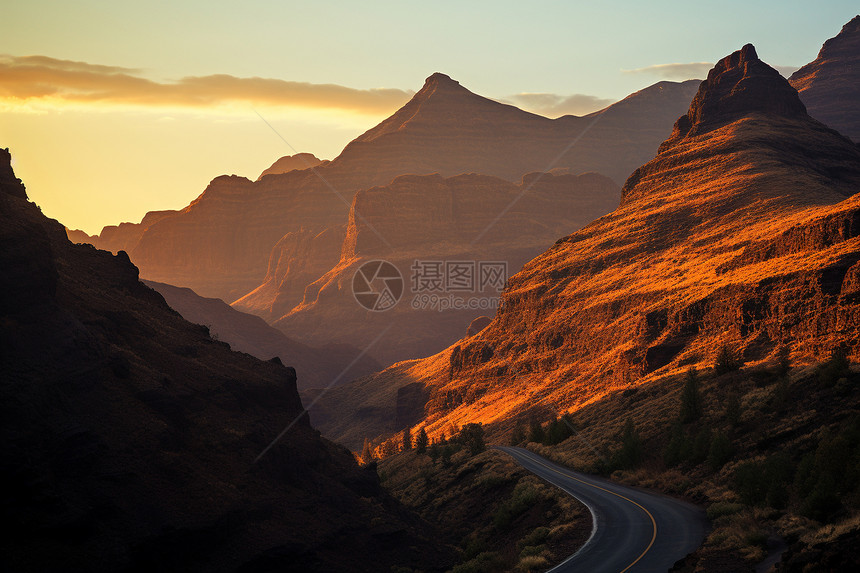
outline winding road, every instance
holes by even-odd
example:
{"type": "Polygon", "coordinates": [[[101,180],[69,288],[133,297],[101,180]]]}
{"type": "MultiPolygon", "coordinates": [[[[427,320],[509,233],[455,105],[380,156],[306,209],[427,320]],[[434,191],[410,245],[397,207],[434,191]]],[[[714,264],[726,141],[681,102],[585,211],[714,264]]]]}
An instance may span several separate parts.
{"type": "Polygon", "coordinates": [[[513,447],[497,447],[502,451],[510,455],[523,467],[580,500],[591,512],[593,522],[591,536],[576,553],[549,571],[553,573],[571,572],[602,573],[666,572],[678,561],[700,546],[710,526],[701,508],[677,499],[622,485],[567,469],[525,449],[513,447]]]}

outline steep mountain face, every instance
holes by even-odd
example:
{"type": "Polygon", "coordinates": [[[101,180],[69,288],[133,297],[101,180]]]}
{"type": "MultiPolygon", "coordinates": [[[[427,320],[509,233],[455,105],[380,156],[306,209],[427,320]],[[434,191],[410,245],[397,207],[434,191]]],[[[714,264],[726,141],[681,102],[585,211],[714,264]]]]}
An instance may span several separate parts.
{"type": "Polygon", "coordinates": [[[621,183],[635,167],[650,158],[678,115],[684,111],[695,88],[695,82],[661,82],[601,111],[582,118],[568,116],[551,120],[473,94],[443,74],[434,74],[401,110],[348,145],[336,159],[313,170],[297,170],[266,176],[255,182],[239,177],[217,177],[197,200],[177,214],[121,232],[127,240],[111,242],[111,246],[123,246],[146,279],[189,287],[204,296],[215,296],[231,303],[262,285],[273,246],[286,234],[304,230],[318,234],[328,227],[345,225],[354,193],[360,189],[389,184],[398,175],[439,173],[444,177],[473,172],[491,175],[516,182],[530,172],[566,167],[574,174],[595,170],[621,183]]]}
{"type": "Polygon", "coordinates": [[[792,86],[797,89],[810,115],[855,141],[860,143],[860,92],[857,88],[860,83],[860,16],[857,16],[845,25],[837,36],[826,41],[822,47],[816,59],[795,72],[789,79],[792,86]]]}
{"type": "Polygon", "coordinates": [[[340,251],[346,232],[346,225],[327,227],[321,232],[301,230],[288,233],[275,244],[270,256],[267,274],[261,285],[232,304],[235,308],[242,311],[255,314],[269,321],[277,320],[303,301],[306,286],[315,281],[336,265],[340,258],[340,251]]]}
{"type": "Polygon", "coordinates": [[[276,161],[268,168],[263,171],[257,179],[258,181],[267,175],[287,173],[291,171],[307,169],[319,166],[323,162],[311,153],[300,153],[290,156],[283,156],[276,161]]]}
{"type": "Polygon", "coordinates": [[[276,357],[284,364],[288,364],[296,371],[298,389],[323,388],[337,382],[341,383],[381,370],[380,364],[357,348],[346,345],[327,344],[319,348],[307,346],[292,339],[257,316],[241,312],[219,299],[201,297],[190,289],[144,280],[144,284],[160,293],[168,304],[190,322],[208,327],[212,336],[222,342],[229,344],[232,350],[247,353],[262,360],[270,360],[276,357]]]}
{"type": "MultiPolygon", "coordinates": [[[[759,60],[750,45],[717,63],[655,158],[627,179],[620,208],[557,243],[508,281],[496,319],[483,331],[428,359],[402,363],[331,394],[320,406],[344,418],[371,407],[382,414],[395,410],[394,393],[409,385],[421,386],[429,397],[423,415],[431,433],[443,432],[449,424],[505,419],[534,406],[552,404],[572,410],[615,390],[693,365],[708,367],[723,343],[751,362],[766,358],[782,345],[790,348],[795,361],[822,358],[840,344],[856,357],[860,338],[860,148],[806,114],[797,95],[780,75],[759,60]]],[[[360,429],[368,437],[387,431],[390,415],[360,429]]],[[[363,437],[346,433],[345,442],[363,437]]]]}
{"type": "MultiPolygon", "coordinates": [[[[136,246],[145,230],[159,221],[177,213],[178,212],[170,210],[148,212],[139,224],[131,223],[121,223],[115,226],[105,226],[97,238],[97,244],[90,241],[83,241],[94,245],[101,249],[116,253],[121,250],[129,252],[136,246]]],[[[71,241],[76,237],[69,236],[71,241]]]]}
{"type": "MultiPolygon", "coordinates": [[[[398,177],[389,185],[356,193],[339,263],[306,289],[303,303],[272,324],[286,332],[302,332],[303,340],[315,345],[326,339],[364,348],[375,339],[370,353],[384,363],[434,354],[462,336],[473,318],[494,312],[505,278],[552,243],[559,235],[584,225],[618,205],[620,190],[611,180],[598,174],[570,175],[529,174],[518,186],[497,178],[475,174],[444,178],[438,175],[398,177]],[[401,299],[393,308],[368,310],[362,303],[360,292],[367,289],[356,286],[356,274],[363,265],[375,260],[385,260],[397,268],[402,286],[401,299]]],[[[372,291],[384,292],[383,285],[378,285],[372,291]]]]}
{"type": "Polygon", "coordinates": [[[232,571],[389,570],[394,564],[441,570],[449,555],[429,541],[426,530],[383,493],[374,474],[358,469],[347,451],[318,437],[303,414],[293,369],[230,351],[227,345],[211,340],[205,328],[188,323],[166,305],[162,296],[139,282],[138,273],[127,257],[68,242],[63,227],[42,215],[12,171],[8,150],[0,151],[0,413],[0,466],[6,481],[1,508],[3,521],[16,524],[0,541],[4,571],[83,571],[153,570],[232,571]],[[293,419],[298,421],[256,464],[255,459],[293,419]]]}
{"type": "Polygon", "coordinates": [[[286,233],[304,228],[319,231],[328,227],[343,224],[348,208],[347,199],[335,191],[348,186],[344,180],[327,180],[331,189],[309,169],[265,177],[256,183],[236,175],[215,178],[201,196],[177,215],[157,222],[146,229],[137,244],[129,253],[145,278],[191,288],[203,296],[213,296],[231,302],[259,286],[264,277],[272,248],[286,233]]]}

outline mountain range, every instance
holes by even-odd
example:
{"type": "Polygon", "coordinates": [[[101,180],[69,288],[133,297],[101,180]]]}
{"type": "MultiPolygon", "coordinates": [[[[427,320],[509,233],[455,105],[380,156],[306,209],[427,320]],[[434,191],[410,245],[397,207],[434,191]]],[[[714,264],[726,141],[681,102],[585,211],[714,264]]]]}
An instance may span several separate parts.
{"type": "MultiPolygon", "coordinates": [[[[860,442],[855,363],[860,356],[860,178],[858,76],[860,16],[825,43],[817,57],[786,80],[747,44],[717,62],[702,82],[660,82],[589,116],[548,119],[474,94],[444,74],[435,73],[404,107],[350,143],[332,162],[305,153],[282,157],[253,181],[236,175],[216,177],[196,200],[180,211],[150,211],[139,224],[119,223],[92,237],[44,217],[13,172],[9,150],[0,150],[0,463],[7,480],[1,515],[13,528],[0,542],[3,570],[447,571],[457,556],[479,562],[487,553],[461,518],[447,538],[465,540],[459,550],[439,542],[439,531],[402,506],[382,486],[389,470],[413,468],[385,486],[436,516],[448,513],[431,491],[446,485],[445,503],[453,506],[466,476],[480,495],[458,510],[498,500],[483,532],[524,560],[554,535],[522,517],[516,539],[500,525],[522,515],[552,517],[523,486],[508,483],[479,451],[526,421],[518,442],[570,460],[582,451],[608,474],[625,465],[618,454],[642,448],[633,419],[658,454],[638,457],[661,465],[659,487],[706,498],[725,533],[731,515],[755,523],[764,499],[784,535],[809,508],[779,507],[759,487],[741,505],[743,468],[773,483],[780,463],[807,462],[778,479],[791,484],[792,503],[841,495],[828,471],[851,469],[860,442]],[[391,454],[395,441],[410,450],[409,429],[428,449],[376,467],[372,454],[391,454]],[[808,382],[812,401],[785,415],[790,390],[808,382]],[[698,478],[720,486],[709,492],[688,485],[698,478]],[[791,422],[770,433],[762,428],[782,416],[791,422]],[[682,419],[698,395],[699,419],[682,419]],[[482,275],[486,264],[505,266],[504,274],[482,275]],[[696,388],[697,373],[706,371],[707,395],[696,388]],[[597,442],[567,440],[581,429],[597,442]],[[679,444],[676,463],[667,462],[671,443],[679,444]],[[727,448],[713,464],[715,442],[727,448]]],[[[827,552],[847,563],[857,536],[856,502],[827,552]]],[[[789,552],[792,570],[803,570],[818,540],[806,537],[789,552]]],[[[767,544],[745,529],[738,535],[763,555],[767,544]]],[[[690,571],[700,556],[675,567],[690,571]]]]}
{"type": "Polygon", "coordinates": [[[810,361],[827,357],[835,347],[857,354],[860,274],[860,149],[850,139],[810,117],[794,88],[748,46],[722,59],[702,82],[686,114],[680,117],[654,159],[634,171],[624,186],[619,208],[556,243],[510,279],[495,319],[483,330],[426,359],[404,362],[327,394],[317,405],[322,431],[353,448],[364,438],[390,433],[397,414],[399,389],[427,398],[423,406],[412,402],[413,417],[406,425],[422,424],[434,436],[469,422],[491,423],[512,419],[537,406],[576,409],[615,391],[694,366],[705,367],[725,345],[749,364],[771,359],[783,348],[790,349],[793,360],[810,361]],[[342,419],[358,419],[354,425],[342,424],[342,419]]]}
{"type": "Polygon", "coordinates": [[[289,233],[313,233],[313,237],[329,228],[345,225],[355,191],[387,184],[402,174],[439,174],[446,177],[473,172],[518,182],[526,173],[564,167],[574,174],[595,170],[621,183],[631,170],[647,159],[670,130],[673,119],[687,106],[696,82],[660,82],[587,117],[566,116],[553,120],[478,96],[443,74],[431,74],[420,91],[396,113],[346,146],[337,158],[317,168],[296,170],[259,178],[255,183],[243,177],[227,176],[216,177],[196,200],[180,211],[149,213],[140,224],[125,224],[106,228],[99,237],[86,239],[102,249],[126,251],[146,279],[192,288],[198,294],[232,302],[259,287],[266,277],[273,247],[289,233]]]}

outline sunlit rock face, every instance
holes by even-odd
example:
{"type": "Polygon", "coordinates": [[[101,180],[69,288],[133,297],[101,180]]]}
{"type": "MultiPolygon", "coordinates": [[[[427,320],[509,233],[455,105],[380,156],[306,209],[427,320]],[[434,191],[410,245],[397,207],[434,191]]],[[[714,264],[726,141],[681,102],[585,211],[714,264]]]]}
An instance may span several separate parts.
{"type": "Polygon", "coordinates": [[[432,357],[400,364],[360,382],[367,396],[377,387],[422,383],[430,390],[424,418],[433,432],[470,421],[504,420],[540,401],[572,409],[620,388],[692,366],[709,367],[720,346],[727,343],[751,363],[769,357],[781,346],[789,347],[798,361],[821,359],[842,344],[856,357],[860,338],[860,150],[850,140],[808,116],[797,94],[781,76],[758,59],[750,45],[718,62],[653,160],[636,170],[626,182],[620,208],[558,242],[512,277],[502,297],[503,306],[490,326],[432,357]]]}

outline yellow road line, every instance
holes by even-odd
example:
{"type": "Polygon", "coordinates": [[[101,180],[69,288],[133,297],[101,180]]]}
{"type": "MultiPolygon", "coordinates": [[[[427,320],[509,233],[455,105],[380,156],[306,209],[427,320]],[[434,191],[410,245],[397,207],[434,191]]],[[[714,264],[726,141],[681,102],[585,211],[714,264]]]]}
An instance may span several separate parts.
{"type": "Polygon", "coordinates": [[[574,480],[583,484],[605,492],[620,498],[638,507],[648,515],[652,523],[653,531],[652,537],[650,542],[643,552],[632,562],[618,573],[624,573],[640,561],[651,548],[656,540],[657,532],[657,527],[655,519],[651,513],[644,507],[640,504],[622,495],[605,488],[593,484],[578,478],[572,475],[566,474],[553,467],[546,464],[539,459],[525,455],[528,459],[566,478],[574,480]]]}

